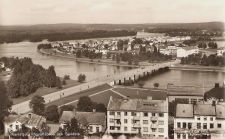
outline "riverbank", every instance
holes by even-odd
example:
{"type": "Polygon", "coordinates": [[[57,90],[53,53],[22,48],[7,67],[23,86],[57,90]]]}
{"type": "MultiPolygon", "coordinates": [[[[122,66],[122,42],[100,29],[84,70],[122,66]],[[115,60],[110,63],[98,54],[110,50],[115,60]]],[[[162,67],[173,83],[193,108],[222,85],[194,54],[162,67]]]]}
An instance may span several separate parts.
{"type": "Polygon", "coordinates": [[[174,65],[174,67],[170,67],[170,69],[175,70],[184,70],[199,71],[208,71],[221,72],[225,72],[225,67],[213,66],[208,66],[194,65],[187,65],[178,64],[174,65]]]}

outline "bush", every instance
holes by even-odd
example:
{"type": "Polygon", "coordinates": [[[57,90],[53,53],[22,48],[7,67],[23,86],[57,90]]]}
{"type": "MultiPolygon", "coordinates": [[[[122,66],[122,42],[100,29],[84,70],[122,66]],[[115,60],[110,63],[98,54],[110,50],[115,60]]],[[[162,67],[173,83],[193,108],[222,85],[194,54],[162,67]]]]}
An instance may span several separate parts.
{"type": "Polygon", "coordinates": [[[134,81],[132,80],[125,80],[124,85],[127,86],[133,85],[134,81]]]}
{"type": "Polygon", "coordinates": [[[64,79],[67,80],[71,79],[70,78],[70,76],[68,75],[64,75],[64,79]]]}
{"type": "Polygon", "coordinates": [[[155,83],[153,84],[155,88],[156,86],[158,88],[159,87],[159,83],[155,83]]]}
{"type": "Polygon", "coordinates": [[[66,83],[65,79],[63,79],[62,84],[65,85],[66,85],[66,83]]]}
{"type": "Polygon", "coordinates": [[[140,81],[137,83],[139,88],[142,88],[144,86],[145,82],[141,81],[140,81]]]}
{"type": "Polygon", "coordinates": [[[78,77],[78,81],[81,82],[85,81],[86,79],[86,75],[84,74],[80,74],[78,77]]]}

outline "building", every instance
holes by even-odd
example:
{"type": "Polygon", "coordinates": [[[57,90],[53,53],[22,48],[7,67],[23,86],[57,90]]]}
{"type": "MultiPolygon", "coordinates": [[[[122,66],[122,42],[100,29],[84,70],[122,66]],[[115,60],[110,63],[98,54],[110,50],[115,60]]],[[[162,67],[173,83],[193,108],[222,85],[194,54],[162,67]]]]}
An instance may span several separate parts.
{"type": "Polygon", "coordinates": [[[213,105],[215,104],[211,103],[211,104],[206,102],[206,103],[199,104],[193,105],[195,104],[177,104],[176,107],[176,111],[174,119],[174,139],[185,139],[197,137],[203,137],[211,134],[211,138],[215,137],[216,138],[224,138],[225,136],[225,106],[220,104],[213,105]]]}
{"type": "Polygon", "coordinates": [[[44,117],[31,113],[24,115],[9,115],[9,116],[5,118],[4,123],[4,127],[5,135],[7,135],[11,132],[15,132],[16,131],[22,127],[22,124],[26,125],[25,126],[30,128],[31,130],[33,127],[37,128],[41,128],[39,127],[43,124],[42,123],[46,122],[46,119],[44,117]]]}
{"type": "Polygon", "coordinates": [[[146,99],[132,99],[128,98],[120,99],[113,99],[111,96],[110,98],[107,109],[107,128],[108,134],[133,134],[137,135],[138,134],[142,136],[151,137],[156,137],[167,138],[168,136],[168,100],[152,100],[152,99],[151,95],[146,99]]]}
{"type": "Polygon", "coordinates": [[[167,87],[167,94],[169,102],[173,101],[174,100],[183,100],[189,102],[190,104],[203,101],[203,96],[204,96],[203,92],[201,92],[197,91],[196,87],[195,86],[187,85],[183,86],[185,85],[178,85],[168,84],[167,87]]]}
{"type": "Polygon", "coordinates": [[[184,47],[177,49],[177,57],[187,57],[189,55],[194,54],[198,54],[199,52],[199,48],[196,46],[192,47],[190,46],[186,46],[188,47],[184,47]]]}
{"type": "Polygon", "coordinates": [[[217,52],[217,56],[223,56],[225,52],[225,48],[223,47],[222,47],[218,49],[217,52]]]}
{"type": "Polygon", "coordinates": [[[101,112],[95,112],[95,110],[92,111],[94,112],[80,112],[75,110],[73,111],[63,111],[62,115],[59,121],[60,124],[63,129],[67,122],[69,122],[72,118],[76,118],[80,127],[84,129],[86,133],[91,134],[97,133],[104,132],[106,127],[106,117],[105,113],[101,112]]]}
{"type": "Polygon", "coordinates": [[[205,101],[212,100],[218,101],[221,102],[225,102],[225,87],[223,86],[219,86],[219,83],[216,83],[214,88],[213,88],[205,93],[204,95],[204,99],[205,101]]]}

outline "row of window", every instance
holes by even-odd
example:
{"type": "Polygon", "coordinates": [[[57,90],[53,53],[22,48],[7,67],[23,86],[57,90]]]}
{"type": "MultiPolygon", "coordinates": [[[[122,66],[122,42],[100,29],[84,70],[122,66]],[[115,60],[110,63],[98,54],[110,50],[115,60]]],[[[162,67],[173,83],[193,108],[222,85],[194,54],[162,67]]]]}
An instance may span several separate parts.
{"type": "MultiPolygon", "coordinates": [[[[131,113],[131,116],[137,116],[137,112],[128,112],[124,112],[124,116],[128,116],[129,114],[130,113],[131,113]]],[[[164,117],[164,113],[157,113],[159,114],[155,113],[151,113],[151,116],[157,116],[158,115],[160,117],[164,117]]],[[[117,116],[121,116],[121,112],[116,112],[110,111],[110,115],[115,115],[115,112],[117,116]]],[[[146,117],[150,116],[150,113],[146,112],[143,112],[143,116],[146,117]]]]}
{"type": "MultiPolygon", "coordinates": [[[[121,130],[121,128],[119,127],[110,126],[110,130],[121,130]]],[[[149,128],[147,127],[143,127],[143,132],[149,132],[149,128]]],[[[158,127],[158,132],[163,133],[164,133],[164,128],[159,128],[158,127]]],[[[131,127],[131,131],[137,131],[137,128],[131,127]]],[[[152,132],[156,132],[157,130],[156,128],[152,128],[151,130],[152,132]]],[[[128,127],[126,125],[124,128],[124,131],[128,131],[128,127]]]]}
{"type": "MultiPolygon", "coordinates": [[[[208,121],[206,120],[209,118],[210,121],[213,121],[213,117],[205,117],[203,119],[204,121],[208,121]]],[[[201,120],[201,117],[197,117],[197,120],[201,120]]]]}
{"type": "MultiPolygon", "coordinates": [[[[207,123],[202,123],[204,124],[198,123],[197,124],[197,129],[202,129],[200,128],[206,129],[210,128],[210,129],[214,128],[214,123],[210,123],[209,126],[210,127],[207,127],[207,123]]],[[[193,128],[192,125],[192,123],[187,123],[189,124],[185,123],[182,123],[178,122],[177,124],[177,128],[188,128],[188,129],[193,128]],[[182,127],[181,126],[182,124],[182,127]]],[[[217,126],[217,128],[221,128],[222,126],[222,125],[218,123],[217,126]]]]}
{"type": "MultiPolygon", "coordinates": [[[[121,120],[116,120],[112,118],[111,117],[109,122],[112,123],[116,122],[117,124],[121,124],[121,120]]],[[[133,124],[139,122],[140,124],[140,121],[139,120],[135,120],[131,119],[131,124],[133,124]]],[[[164,125],[164,121],[158,121],[158,125],[164,125]]],[[[149,121],[147,120],[143,120],[143,124],[149,124],[149,121]]],[[[124,122],[125,124],[128,123],[128,119],[124,119],[124,122]]],[[[155,122],[151,122],[155,124],[157,123],[155,122]]]]}
{"type": "MultiPolygon", "coordinates": [[[[93,127],[91,126],[89,126],[89,132],[93,132],[93,127]]],[[[96,133],[98,133],[100,131],[98,126],[97,128],[96,126],[96,133]]]]}

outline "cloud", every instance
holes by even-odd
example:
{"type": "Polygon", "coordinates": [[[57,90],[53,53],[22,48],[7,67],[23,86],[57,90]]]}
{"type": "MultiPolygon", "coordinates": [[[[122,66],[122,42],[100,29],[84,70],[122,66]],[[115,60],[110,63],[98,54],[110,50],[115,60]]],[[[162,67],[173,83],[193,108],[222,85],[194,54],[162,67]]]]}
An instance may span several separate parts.
{"type": "Polygon", "coordinates": [[[41,11],[54,11],[57,7],[55,5],[51,4],[41,4],[37,5],[37,6],[30,9],[32,11],[36,11],[34,12],[41,11]]]}

